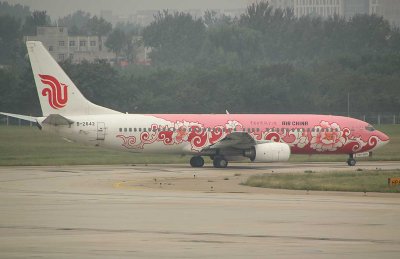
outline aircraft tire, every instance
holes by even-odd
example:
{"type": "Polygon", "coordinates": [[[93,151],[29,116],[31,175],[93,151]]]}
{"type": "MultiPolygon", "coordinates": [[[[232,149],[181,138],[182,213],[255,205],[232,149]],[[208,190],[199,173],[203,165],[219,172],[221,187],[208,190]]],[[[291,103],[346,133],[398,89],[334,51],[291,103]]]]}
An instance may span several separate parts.
{"type": "Polygon", "coordinates": [[[228,166],[228,162],[225,158],[221,157],[215,157],[213,161],[213,164],[215,168],[226,168],[228,166]]]}
{"type": "Polygon", "coordinates": [[[204,159],[200,156],[193,156],[190,160],[190,165],[193,167],[203,167],[204,165],[204,159]]]}
{"type": "Polygon", "coordinates": [[[355,166],[356,164],[356,160],[352,158],[351,158],[347,160],[347,164],[350,166],[355,166]]]}

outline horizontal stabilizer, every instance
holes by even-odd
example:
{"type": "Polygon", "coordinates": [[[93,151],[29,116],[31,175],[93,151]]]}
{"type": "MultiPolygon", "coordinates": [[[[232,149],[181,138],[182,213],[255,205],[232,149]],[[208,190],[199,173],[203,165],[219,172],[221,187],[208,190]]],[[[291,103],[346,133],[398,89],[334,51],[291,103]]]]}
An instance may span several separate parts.
{"type": "Polygon", "coordinates": [[[35,117],[23,115],[8,113],[6,113],[0,112],[0,114],[11,117],[20,119],[32,122],[37,122],[37,117],[35,117]]]}
{"type": "Polygon", "coordinates": [[[74,121],[66,118],[61,115],[57,114],[50,114],[42,123],[56,126],[61,125],[70,125],[74,123],[74,121]]]}

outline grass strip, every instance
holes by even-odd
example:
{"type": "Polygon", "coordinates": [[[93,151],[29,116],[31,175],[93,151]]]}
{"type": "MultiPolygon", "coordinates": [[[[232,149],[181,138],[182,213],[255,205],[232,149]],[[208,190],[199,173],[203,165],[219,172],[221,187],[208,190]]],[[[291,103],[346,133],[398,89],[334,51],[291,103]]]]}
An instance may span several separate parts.
{"type": "Polygon", "coordinates": [[[400,169],[395,170],[374,170],[350,172],[349,171],[337,172],[314,172],[306,171],[303,173],[281,173],[283,174],[272,173],[250,176],[243,184],[248,186],[257,187],[279,189],[302,190],[331,191],[362,192],[377,192],[400,193],[400,186],[394,187],[388,186],[388,178],[400,177],[400,169]]]}

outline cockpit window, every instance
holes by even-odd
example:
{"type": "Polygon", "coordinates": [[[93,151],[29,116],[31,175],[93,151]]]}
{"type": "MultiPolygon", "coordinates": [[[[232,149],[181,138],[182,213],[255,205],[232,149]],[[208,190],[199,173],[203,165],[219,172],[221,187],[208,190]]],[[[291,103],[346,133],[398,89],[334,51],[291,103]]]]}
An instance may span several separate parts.
{"type": "Polygon", "coordinates": [[[370,125],[368,125],[364,128],[368,131],[372,131],[370,132],[375,131],[374,127],[370,125]]]}

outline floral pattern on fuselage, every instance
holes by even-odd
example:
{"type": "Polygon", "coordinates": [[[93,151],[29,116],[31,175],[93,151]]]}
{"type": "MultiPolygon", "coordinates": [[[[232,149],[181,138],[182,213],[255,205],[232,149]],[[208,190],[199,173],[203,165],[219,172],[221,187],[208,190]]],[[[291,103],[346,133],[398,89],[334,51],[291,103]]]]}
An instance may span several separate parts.
{"type": "MultiPolygon", "coordinates": [[[[360,136],[352,135],[352,131],[348,128],[341,128],[339,124],[335,122],[330,122],[322,120],[318,124],[305,129],[280,129],[279,131],[272,129],[262,131],[246,131],[252,137],[257,141],[263,142],[268,141],[287,143],[295,153],[353,153],[364,152],[373,148],[380,142],[379,137],[372,135],[368,139],[364,139],[360,136]]],[[[199,122],[192,122],[183,120],[181,121],[169,122],[167,126],[153,124],[149,130],[138,133],[140,136],[126,136],[122,134],[115,136],[122,139],[122,146],[128,149],[144,149],[146,145],[157,143],[162,143],[166,145],[190,144],[190,151],[199,152],[206,147],[216,143],[221,140],[233,131],[245,131],[243,124],[235,120],[229,120],[223,125],[218,125],[211,127],[207,127],[199,122]]]]}

